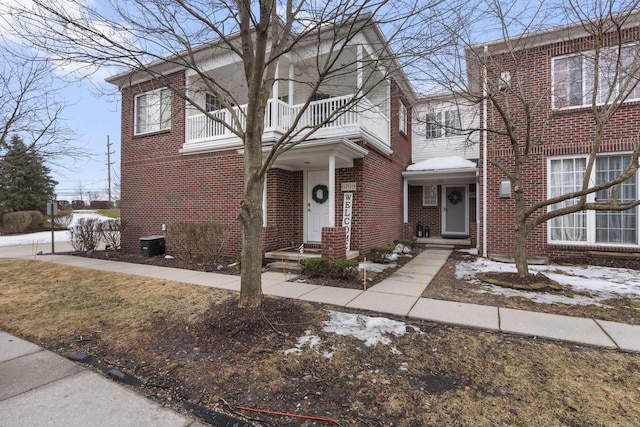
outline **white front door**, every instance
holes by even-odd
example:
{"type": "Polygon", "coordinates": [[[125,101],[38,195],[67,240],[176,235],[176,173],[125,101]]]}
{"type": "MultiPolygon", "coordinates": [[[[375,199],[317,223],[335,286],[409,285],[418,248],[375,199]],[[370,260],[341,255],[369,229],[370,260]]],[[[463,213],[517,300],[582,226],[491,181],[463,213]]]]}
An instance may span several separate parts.
{"type": "Polygon", "coordinates": [[[456,186],[445,186],[442,195],[443,199],[442,202],[443,210],[442,219],[443,223],[442,226],[443,234],[460,235],[468,235],[468,206],[467,185],[458,185],[456,186]]]}
{"type": "Polygon", "coordinates": [[[308,172],[307,177],[306,206],[307,212],[307,242],[321,242],[322,232],[322,227],[329,227],[329,197],[334,197],[328,193],[329,181],[329,171],[314,171],[308,172]]]}

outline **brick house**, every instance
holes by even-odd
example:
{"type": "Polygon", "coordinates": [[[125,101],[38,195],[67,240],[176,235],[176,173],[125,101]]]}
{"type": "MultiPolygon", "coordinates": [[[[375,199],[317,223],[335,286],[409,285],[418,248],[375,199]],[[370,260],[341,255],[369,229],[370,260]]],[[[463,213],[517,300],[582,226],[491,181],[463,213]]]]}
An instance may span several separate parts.
{"type": "MultiPolygon", "coordinates": [[[[601,85],[598,93],[594,95],[594,59],[595,39],[580,23],[524,35],[506,42],[502,40],[473,46],[466,57],[485,58],[484,66],[473,68],[473,61],[468,62],[477,90],[481,92],[485,80],[485,91],[498,90],[507,94],[512,87],[534,101],[532,134],[535,139],[522,173],[528,203],[579,190],[585,175],[587,161],[594,139],[594,119],[591,109],[591,98],[595,96],[600,107],[606,104],[606,97],[617,92],[625,79],[638,79],[638,74],[622,77],[612,74],[620,46],[620,57],[623,64],[630,64],[637,59],[638,41],[640,37],[640,13],[633,13],[620,30],[621,43],[613,27],[602,39],[604,46],[599,64],[601,85]]],[[[552,219],[532,230],[527,241],[528,254],[551,258],[573,256],[590,252],[640,252],[640,220],[637,207],[626,211],[584,211],[552,219]]],[[[512,254],[514,242],[514,190],[504,174],[489,161],[493,158],[512,168],[513,151],[507,138],[488,131],[481,140],[478,187],[480,254],[512,254]]],[[[612,178],[621,172],[631,159],[631,152],[638,146],[640,123],[640,87],[636,85],[603,130],[601,143],[590,181],[596,184],[612,178]]],[[[637,174],[620,185],[619,202],[638,200],[640,193],[637,174]]],[[[488,129],[504,129],[496,108],[489,102],[479,108],[487,112],[483,125],[488,129]]],[[[514,112],[518,135],[522,138],[526,129],[520,112],[514,112]]],[[[607,200],[610,196],[606,190],[588,195],[587,201],[607,200]]],[[[555,205],[538,211],[535,215],[559,207],[555,205]]],[[[575,203],[570,199],[559,205],[575,203]]]]}
{"type": "MultiPolygon", "coordinates": [[[[411,107],[415,97],[410,84],[400,71],[386,75],[381,68],[367,71],[384,77],[346,113],[327,123],[277,159],[268,173],[265,187],[263,248],[266,252],[304,244],[308,247],[318,247],[330,240],[331,233],[345,233],[342,227],[345,193],[353,196],[349,257],[362,256],[371,246],[386,245],[403,236],[403,185],[402,172],[411,160],[411,107]]],[[[168,87],[186,87],[195,103],[224,122],[232,112],[243,116],[245,106],[240,102],[224,107],[217,94],[209,92],[196,73],[179,66],[176,61],[160,61],[150,66],[159,78],[149,79],[150,74],[131,71],[109,78],[108,82],[118,86],[122,97],[121,205],[122,219],[128,224],[122,240],[124,249],[138,251],[140,237],[162,233],[164,225],[180,221],[225,223],[231,230],[226,254],[235,258],[241,251],[241,229],[237,219],[243,188],[243,156],[241,139],[174,93],[168,87]]],[[[268,104],[263,138],[265,150],[293,126],[292,119],[306,102],[311,99],[305,114],[301,115],[298,128],[310,125],[349,102],[368,80],[363,77],[359,61],[387,44],[378,27],[372,23],[352,39],[342,54],[353,71],[342,74],[339,83],[323,83],[316,91],[310,92],[313,64],[331,53],[329,44],[322,44],[310,49],[304,45],[279,60],[272,98],[268,104]]],[[[202,58],[202,70],[209,73],[239,100],[246,98],[240,57],[204,45],[190,54],[202,58]]]]}
{"type": "Polygon", "coordinates": [[[406,199],[408,203],[405,214],[405,221],[417,237],[439,237],[449,239],[460,239],[461,244],[469,244],[475,247],[477,242],[477,197],[476,193],[478,172],[479,142],[477,133],[467,133],[471,129],[478,129],[479,118],[476,106],[453,95],[438,95],[419,100],[413,107],[412,164],[403,173],[405,184],[406,199]]]}

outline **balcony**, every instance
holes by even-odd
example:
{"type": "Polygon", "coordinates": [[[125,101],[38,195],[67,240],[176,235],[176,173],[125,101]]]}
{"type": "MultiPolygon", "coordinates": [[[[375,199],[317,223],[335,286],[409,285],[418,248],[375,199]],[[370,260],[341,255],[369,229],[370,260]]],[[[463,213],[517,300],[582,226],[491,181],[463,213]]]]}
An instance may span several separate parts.
{"type": "MultiPolygon", "coordinates": [[[[293,138],[298,141],[306,138],[309,130],[317,127],[316,131],[306,139],[338,138],[357,139],[364,138],[373,143],[388,149],[390,145],[390,126],[389,117],[377,106],[364,98],[345,111],[341,111],[353,100],[353,95],[334,97],[312,102],[301,115],[304,104],[292,105],[279,100],[272,99],[268,102],[265,117],[263,142],[277,141],[289,129],[298,134],[293,138]],[[299,115],[298,123],[294,122],[299,115]]],[[[187,116],[186,131],[186,139],[182,153],[190,153],[240,147],[242,141],[224,124],[233,124],[233,114],[240,120],[236,125],[242,128],[246,127],[246,105],[233,107],[233,113],[225,108],[211,113],[216,119],[200,114],[187,116]]]]}

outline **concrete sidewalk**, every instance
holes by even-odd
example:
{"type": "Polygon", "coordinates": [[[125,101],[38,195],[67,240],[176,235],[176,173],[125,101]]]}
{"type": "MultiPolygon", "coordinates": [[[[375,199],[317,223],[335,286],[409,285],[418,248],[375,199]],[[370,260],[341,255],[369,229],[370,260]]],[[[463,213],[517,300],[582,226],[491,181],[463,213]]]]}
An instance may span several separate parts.
{"type": "Polygon", "coordinates": [[[33,426],[102,426],[106,427],[121,426],[201,427],[201,424],[186,416],[162,407],[158,404],[78,364],[45,350],[38,346],[0,331],[0,427],[33,426]]]}
{"type": "MultiPolygon", "coordinates": [[[[448,258],[451,250],[427,249],[384,281],[366,290],[335,288],[286,281],[290,278],[286,273],[263,273],[263,290],[266,295],[285,297],[386,314],[474,328],[479,328],[640,353],[640,326],[613,322],[422,298],[422,292],[448,258]]],[[[0,427],[33,425],[76,426],[92,425],[97,426],[196,426],[200,424],[185,416],[166,409],[124,387],[88,370],[82,366],[0,331],[0,427]]],[[[0,258],[25,258],[79,267],[155,278],[236,291],[240,290],[240,278],[236,276],[127,263],[66,255],[35,255],[30,247],[0,247],[0,258]]],[[[56,244],[56,250],[65,251],[65,246],[56,244]]]]}

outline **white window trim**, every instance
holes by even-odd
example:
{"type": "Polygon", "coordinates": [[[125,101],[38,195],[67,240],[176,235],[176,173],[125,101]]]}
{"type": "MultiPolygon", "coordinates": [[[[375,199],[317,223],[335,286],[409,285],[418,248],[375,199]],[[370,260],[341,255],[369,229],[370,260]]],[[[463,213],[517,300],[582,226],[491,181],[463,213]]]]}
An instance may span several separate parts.
{"type": "Polygon", "coordinates": [[[423,201],[423,206],[428,207],[438,207],[438,185],[423,185],[422,197],[423,201]],[[432,198],[429,202],[427,199],[427,192],[429,188],[430,195],[432,198]]]}
{"type": "MultiPolygon", "coordinates": [[[[134,116],[133,131],[134,136],[142,135],[150,133],[162,131],[166,131],[171,129],[171,117],[172,113],[170,104],[169,107],[169,112],[170,118],[167,127],[157,129],[149,130],[142,132],[138,132],[138,99],[143,96],[153,95],[165,91],[169,90],[167,86],[160,88],[148,91],[138,94],[134,98],[134,107],[133,112],[134,116]]],[[[169,103],[171,104],[171,97],[169,97],[169,103]]]]}
{"type": "Polygon", "coordinates": [[[399,130],[405,134],[409,133],[408,132],[408,126],[407,122],[408,114],[407,109],[403,102],[401,100],[400,104],[399,113],[399,130]]]}
{"type": "MultiPolygon", "coordinates": [[[[582,94],[583,102],[579,105],[573,105],[562,107],[557,107],[556,104],[555,88],[556,84],[555,79],[556,75],[555,71],[556,61],[561,59],[579,56],[584,56],[588,52],[594,52],[594,50],[590,50],[582,52],[555,56],[551,58],[551,106],[552,110],[559,111],[584,108],[590,106],[591,95],[587,95],[588,89],[586,86],[586,78],[585,78],[587,70],[585,60],[582,64],[582,79],[581,83],[582,87],[582,94]]],[[[624,99],[623,103],[632,102],[640,100],[640,94],[639,96],[634,98],[630,96],[624,99]]],[[[622,46],[622,48],[635,46],[635,43],[629,43],[622,46]]],[[[598,101],[596,105],[604,105],[604,103],[598,101]]],[[[618,47],[612,47],[609,49],[615,49],[618,47]]]]}
{"type": "MultiPolygon", "coordinates": [[[[585,241],[552,240],[551,235],[551,220],[546,221],[547,229],[547,243],[553,245],[578,246],[617,247],[636,247],[640,246],[640,218],[638,218],[637,229],[637,243],[600,243],[596,242],[596,210],[587,210],[586,227],[587,236],[585,241]]],[[[588,155],[567,155],[563,156],[547,157],[547,177],[546,181],[547,193],[547,198],[551,199],[551,189],[550,185],[551,179],[551,161],[562,159],[573,159],[584,158],[588,162],[588,155]]],[[[613,152],[609,153],[601,153],[600,156],[618,156],[631,155],[631,152],[613,152]]],[[[595,164],[589,181],[591,186],[595,184],[595,176],[597,172],[595,164]]],[[[596,193],[591,193],[587,195],[587,202],[591,203],[595,201],[596,193]]],[[[639,176],[636,190],[637,194],[636,197],[640,199],[640,176],[639,176]]],[[[546,211],[551,211],[551,205],[548,205],[546,211]]]]}

